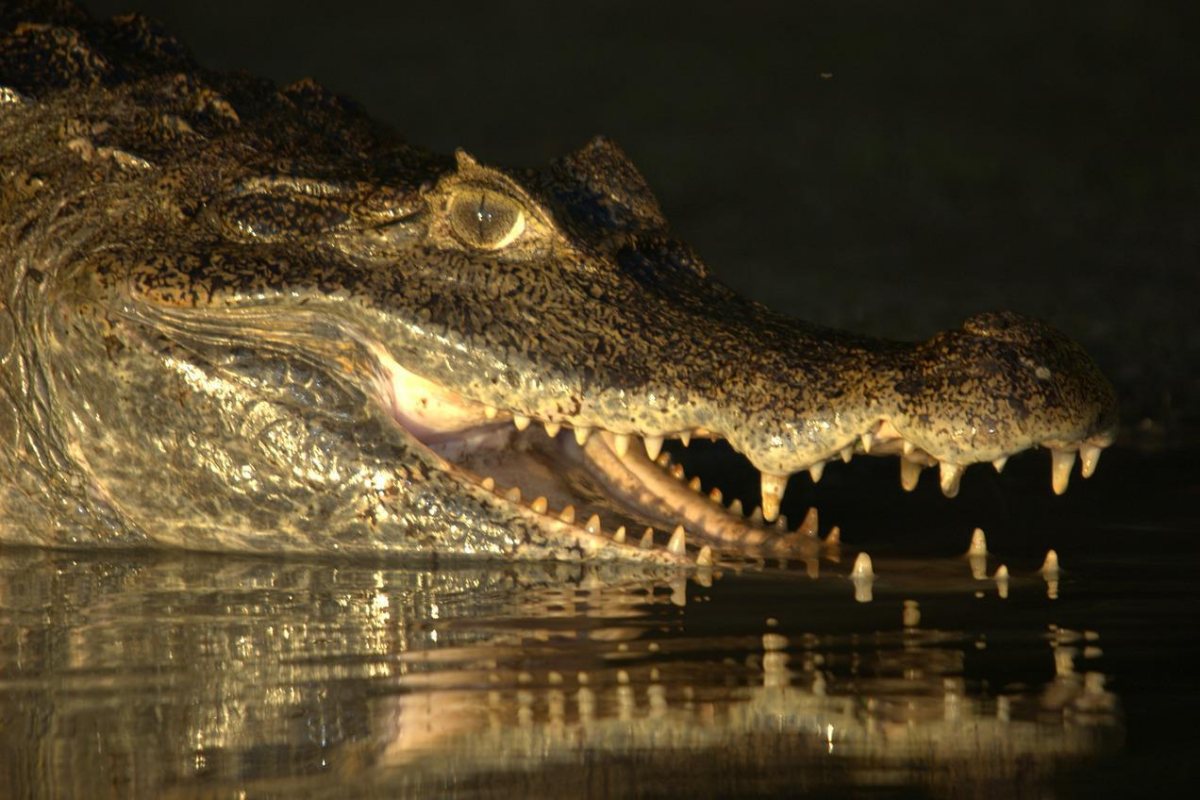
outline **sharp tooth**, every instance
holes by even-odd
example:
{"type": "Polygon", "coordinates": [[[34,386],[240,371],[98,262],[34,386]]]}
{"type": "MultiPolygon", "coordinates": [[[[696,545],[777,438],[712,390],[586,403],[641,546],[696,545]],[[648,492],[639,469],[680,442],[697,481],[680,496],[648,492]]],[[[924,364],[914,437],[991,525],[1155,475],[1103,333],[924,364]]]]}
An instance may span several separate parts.
{"type": "Polygon", "coordinates": [[[591,428],[584,426],[574,428],[574,436],[576,441],[579,446],[585,445],[591,434],[591,428]]]}
{"type": "Polygon", "coordinates": [[[850,462],[852,458],[854,447],[849,445],[841,449],[840,454],[841,459],[846,463],[850,462]]]}
{"type": "Polygon", "coordinates": [[[826,462],[820,461],[809,467],[809,473],[813,483],[818,483],[822,477],[826,462]]]}
{"type": "Polygon", "coordinates": [[[869,578],[874,577],[873,565],[871,559],[867,553],[861,552],[857,557],[852,568],[851,578],[869,578]]]}
{"type": "Polygon", "coordinates": [[[840,527],[835,525],[828,533],[824,541],[825,545],[834,546],[840,544],[840,540],[841,536],[840,527]]]}
{"type": "Polygon", "coordinates": [[[740,499],[734,499],[728,509],[731,514],[734,514],[740,517],[744,514],[742,503],[740,499]]]}
{"type": "Polygon", "coordinates": [[[915,450],[915,445],[911,442],[904,440],[902,444],[902,452],[904,455],[908,455],[912,454],[915,450]]]}
{"type": "Polygon", "coordinates": [[[1008,458],[1007,456],[1003,456],[992,461],[992,464],[997,473],[1001,473],[1006,465],[1008,458]]]}
{"type": "Polygon", "coordinates": [[[711,546],[706,545],[701,548],[697,556],[696,560],[697,566],[712,566],[714,561],[711,546]]]}
{"type": "Polygon", "coordinates": [[[557,436],[561,429],[561,423],[544,422],[544,425],[546,433],[551,439],[557,436]]]}
{"type": "Polygon", "coordinates": [[[969,556],[986,556],[988,553],[985,532],[980,528],[975,528],[972,534],[972,536],[967,554],[969,556]]]}
{"type": "Polygon", "coordinates": [[[939,462],[939,475],[941,488],[945,496],[949,498],[955,497],[958,492],[963,469],[961,465],[954,464],[947,462],[939,462]]]}
{"type": "Polygon", "coordinates": [[[781,500],[785,491],[788,479],[787,475],[763,472],[761,476],[762,511],[764,520],[772,521],[778,517],[781,500]]]}
{"type": "Polygon", "coordinates": [[[670,457],[668,453],[664,452],[659,455],[655,462],[659,466],[664,468],[670,466],[670,457]]]}
{"type": "Polygon", "coordinates": [[[912,492],[918,484],[922,468],[921,464],[902,458],[900,460],[900,475],[902,488],[906,491],[912,492]]]}
{"type": "Polygon", "coordinates": [[[1047,553],[1040,571],[1043,574],[1056,574],[1060,572],[1059,560],[1056,551],[1050,548],[1047,553]]]}
{"type": "Polygon", "coordinates": [[[614,542],[620,544],[624,544],[626,540],[626,535],[627,531],[625,526],[620,526],[616,531],[614,535],[614,542]]]}
{"type": "Polygon", "coordinates": [[[493,491],[495,487],[495,479],[489,476],[483,479],[481,483],[482,487],[489,491],[493,491]]]}
{"type": "Polygon", "coordinates": [[[765,520],[765,518],[761,507],[756,507],[749,517],[751,521],[758,524],[762,524],[765,520]]]}
{"type": "Polygon", "coordinates": [[[589,533],[596,534],[600,532],[601,528],[601,523],[598,515],[593,514],[586,523],[585,528],[589,533]]]}
{"type": "Polygon", "coordinates": [[[531,420],[529,417],[522,415],[514,414],[513,418],[513,422],[515,426],[519,431],[523,431],[529,427],[531,420]]]}
{"type": "Polygon", "coordinates": [[[713,502],[718,503],[723,503],[723,495],[720,489],[714,487],[709,493],[709,497],[713,502]]]}
{"type": "Polygon", "coordinates": [[[810,507],[803,521],[797,530],[797,532],[807,535],[813,536],[817,535],[819,528],[819,515],[816,507],[810,507]]]}
{"type": "Polygon", "coordinates": [[[568,523],[573,523],[575,518],[575,510],[573,505],[566,505],[560,513],[559,517],[561,521],[568,523]]]}
{"type": "Polygon", "coordinates": [[[1084,444],[1080,446],[1081,466],[1081,474],[1083,478],[1090,478],[1095,470],[1102,451],[1100,447],[1089,444],[1084,444]]]}
{"type": "Polygon", "coordinates": [[[614,447],[616,452],[619,457],[624,458],[628,451],[631,437],[627,434],[614,434],[614,447]]]}
{"type": "Polygon", "coordinates": [[[669,540],[667,547],[668,552],[678,555],[683,554],[686,550],[686,535],[683,525],[677,526],[669,540]]]}
{"type": "Polygon", "coordinates": [[[484,414],[486,419],[490,420],[495,419],[498,414],[498,410],[495,406],[485,405],[484,410],[484,414]]]}
{"type": "Polygon", "coordinates": [[[680,441],[684,447],[689,447],[692,435],[691,431],[684,431],[679,434],[680,441]]]}
{"type": "Polygon", "coordinates": [[[997,581],[1007,581],[1009,578],[1009,571],[1006,565],[1000,565],[995,572],[993,578],[997,581]]]}
{"type": "Polygon", "coordinates": [[[1076,452],[1072,450],[1063,450],[1053,449],[1051,453],[1052,461],[1052,487],[1055,495],[1062,495],[1068,487],[1070,474],[1076,459],[1076,452]]]}
{"type": "Polygon", "coordinates": [[[701,492],[702,486],[699,476],[694,476],[688,483],[688,487],[694,491],[701,492]]]}
{"type": "Polygon", "coordinates": [[[644,532],[639,544],[642,549],[650,549],[653,545],[653,527],[647,527],[644,532]]]}
{"type": "Polygon", "coordinates": [[[684,467],[680,464],[675,464],[670,469],[670,474],[678,480],[682,480],[685,476],[684,467]]]}
{"type": "Polygon", "coordinates": [[[504,496],[509,501],[515,503],[521,501],[521,491],[519,487],[514,486],[507,491],[504,496]]]}
{"type": "Polygon", "coordinates": [[[863,433],[860,437],[864,453],[870,453],[872,447],[874,442],[874,436],[870,433],[863,433]]]}
{"type": "Polygon", "coordinates": [[[643,438],[643,442],[647,455],[651,460],[655,460],[662,451],[663,439],[661,436],[647,436],[643,438]]]}
{"type": "Polygon", "coordinates": [[[544,514],[548,508],[548,503],[547,498],[543,496],[538,496],[530,505],[531,509],[539,513],[544,514]]]}

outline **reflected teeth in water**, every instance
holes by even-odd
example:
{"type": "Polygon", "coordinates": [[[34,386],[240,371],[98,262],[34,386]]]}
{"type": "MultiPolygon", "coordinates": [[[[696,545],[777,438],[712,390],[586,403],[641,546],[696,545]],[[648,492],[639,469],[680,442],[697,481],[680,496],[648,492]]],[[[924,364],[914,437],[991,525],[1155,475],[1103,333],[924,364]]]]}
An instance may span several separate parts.
{"type": "Polygon", "coordinates": [[[1076,459],[1076,452],[1072,450],[1065,450],[1053,449],[1051,453],[1052,465],[1052,489],[1056,495],[1062,495],[1068,487],[1071,471],[1076,459]]]}
{"type": "Polygon", "coordinates": [[[819,529],[819,515],[816,507],[810,507],[807,512],[805,517],[801,524],[797,530],[800,533],[811,536],[816,536],[819,529]]]}
{"type": "Polygon", "coordinates": [[[652,460],[656,460],[662,450],[663,440],[662,436],[647,436],[643,438],[643,443],[648,457],[652,460]]]}
{"type": "Polygon", "coordinates": [[[772,521],[778,517],[780,505],[787,485],[788,476],[774,473],[762,472],[761,477],[762,517],[768,521],[772,521]]]}
{"type": "Polygon", "coordinates": [[[986,556],[988,553],[985,532],[980,528],[975,528],[972,534],[972,536],[967,554],[969,556],[986,556]]]}
{"type": "Polygon", "coordinates": [[[601,530],[601,524],[598,515],[593,514],[589,519],[585,527],[588,533],[595,534],[599,533],[601,530]]]}
{"type": "Polygon", "coordinates": [[[573,523],[575,518],[575,509],[573,505],[566,505],[560,513],[559,517],[562,522],[569,523],[573,523]]]}
{"type": "Polygon", "coordinates": [[[901,485],[904,490],[910,492],[917,487],[922,469],[922,466],[918,463],[901,457],[900,462],[900,475],[901,485]]]}
{"type": "Polygon", "coordinates": [[[544,427],[547,435],[551,438],[555,438],[561,430],[561,423],[553,422],[544,422],[544,427]]]}
{"type": "Polygon", "coordinates": [[[939,462],[939,475],[940,485],[943,493],[946,497],[951,498],[955,497],[958,492],[963,469],[961,465],[952,464],[948,462],[939,462]]]}
{"type": "Polygon", "coordinates": [[[626,540],[626,533],[627,535],[626,527],[622,525],[616,531],[614,535],[614,542],[618,544],[624,544],[626,540]]]}
{"type": "Polygon", "coordinates": [[[675,528],[669,541],[667,547],[668,552],[678,555],[682,555],[686,550],[686,534],[683,526],[680,525],[675,528]]]}
{"type": "Polygon", "coordinates": [[[712,566],[714,561],[711,546],[705,545],[700,550],[697,556],[696,562],[698,566],[712,566]]]}
{"type": "Polygon", "coordinates": [[[1097,446],[1089,444],[1084,444],[1080,446],[1081,466],[1081,474],[1083,478],[1090,478],[1094,473],[1101,454],[1101,448],[1097,446]]]}
{"type": "Polygon", "coordinates": [[[1003,456],[992,461],[992,464],[997,473],[1001,473],[1005,467],[1007,462],[1008,458],[1007,456],[1003,456]]]}
{"type": "Polygon", "coordinates": [[[631,436],[627,434],[614,434],[614,447],[615,451],[619,457],[624,458],[629,449],[631,436]]]}
{"type": "Polygon", "coordinates": [[[489,476],[483,479],[481,483],[483,488],[489,491],[493,491],[495,487],[495,479],[489,476]]]}
{"type": "Polygon", "coordinates": [[[650,549],[653,545],[653,528],[647,527],[644,532],[639,544],[642,549],[650,549]]]}
{"type": "Polygon", "coordinates": [[[853,565],[851,573],[851,578],[870,578],[874,577],[873,565],[871,559],[867,553],[861,551],[858,555],[853,565]]]}
{"type": "Polygon", "coordinates": [[[530,505],[531,509],[541,514],[547,513],[548,505],[547,497],[542,496],[538,496],[530,505]]]}
{"type": "Polygon", "coordinates": [[[531,423],[531,419],[528,417],[523,415],[513,414],[513,424],[519,431],[523,431],[527,429],[531,423]]]}
{"type": "Polygon", "coordinates": [[[585,426],[583,427],[578,427],[574,428],[574,436],[575,440],[580,447],[584,446],[588,440],[591,434],[591,428],[585,426]]]}
{"type": "Polygon", "coordinates": [[[808,471],[814,484],[819,482],[822,478],[825,466],[825,461],[820,461],[809,467],[808,471]]]}

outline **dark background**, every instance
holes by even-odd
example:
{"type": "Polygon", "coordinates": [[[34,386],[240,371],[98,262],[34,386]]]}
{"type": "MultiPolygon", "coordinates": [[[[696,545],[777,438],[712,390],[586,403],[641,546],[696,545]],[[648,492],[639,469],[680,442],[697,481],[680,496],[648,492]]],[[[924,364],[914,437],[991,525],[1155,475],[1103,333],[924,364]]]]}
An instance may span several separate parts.
{"type": "Polygon", "coordinates": [[[356,99],[419,145],[445,151],[461,145],[486,162],[542,164],[603,132],[621,143],[647,175],[679,235],[693,243],[723,279],[755,298],[814,321],[902,338],[921,338],[976,311],[1005,307],[1047,318],[1086,344],[1119,386],[1127,437],[1144,444],[1194,442],[1200,408],[1200,135],[1199,3],[1158,4],[1129,0],[1090,3],[800,2],[783,3],[351,2],[316,4],[240,1],[90,0],[84,3],[97,17],[135,9],[162,21],[210,68],[243,68],[285,83],[307,75],[356,99]]]}

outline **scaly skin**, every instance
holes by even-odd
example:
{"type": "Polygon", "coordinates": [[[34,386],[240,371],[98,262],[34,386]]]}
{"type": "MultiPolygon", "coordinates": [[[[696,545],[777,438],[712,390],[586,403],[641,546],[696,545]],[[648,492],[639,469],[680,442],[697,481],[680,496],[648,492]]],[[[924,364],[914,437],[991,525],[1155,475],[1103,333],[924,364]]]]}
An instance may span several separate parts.
{"type": "Polygon", "coordinates": [[[56,546],[156,546],[238,551],[384,552],[711,561],[706,543],[730,550],[803,548],[802,535],[770,531],[788,476],[866,451],[901,455],[902,479],[910,489],[923,466],[938,464],[943,491],[953,496],[963,467],[1041,445],[1053,449],[1055,491],[1064,489],[1077,450],[1089,475],[1116,425],[1113,390],[1078,345],[1046,325],[1009,313],[983,314],[917,345],[868,339],[789,319],[732,293],[670,231],[647,184],[617,146],[601,138],[543,170],[503,169],[420,151],[310,81],[285,86],[201,70],[176,42],[137,16],[95,23],[71,6],[4,10],[0,58],[0,387],[0,541],[56,546]],[[743,519],[653,469],[663,438],[722,437],[764,473],[761,517],[743,519]],[[523,429],[532,420],[543,422],[551,438],[523,429]]]}

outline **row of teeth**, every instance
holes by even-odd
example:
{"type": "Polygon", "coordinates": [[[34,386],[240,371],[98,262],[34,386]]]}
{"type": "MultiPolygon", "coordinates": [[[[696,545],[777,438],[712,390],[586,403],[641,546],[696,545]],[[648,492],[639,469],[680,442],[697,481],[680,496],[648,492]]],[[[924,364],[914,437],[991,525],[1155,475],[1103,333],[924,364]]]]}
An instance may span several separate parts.
{"type": "MultiPolygon", "coordinates": [[[[937,460],[908,441],[901,439],[900,478],[902,488],[907,491],[915,490],[923,468],[936,463],[939,469],[939,486],[946,497],[956,497],[966,465],[937,460]]],[[[1081,442],[1077,447],[1051,448],[1051,484],[1055,495],[1062,495],[1066,490],[1078,453],[1083,478],[1090,478],[1096,469],[1102,447],[1088,442],[1081,442]]],[[[790,475],[761,472],[762,519],[773,523],[779,516],[779,510],[790,475]]],[[[623,458],[629,450],[634,439],[641,439],[647,455],[652,461],[659,461],[664,441],[664,436],[638,436],[631,434],[612,434],[617,455],[623,458]]],[[[889,423],[881,421],[875,433],[863,433],[856,444],[862,452],[869,454],[876,443],[878,434],[884,434],[883,440],[890,442],[901,437],[889,423]]],[[[712,438],[710,430],[681,431],[677,436],[686,448],[693,437],[712,438]]],[[[820,481],[829,458],[813,464],[806,469],[814,483],[820,481]]],[[[582,426],[573,428],[575,440],[582,447],[589,439],[594,429],[582,426]]],[[[528,416],[514,414],[511,421],[520,432],[526,430],[534,421],[528,416]]],[[[840,449],[836,457],[848,463],[856,451],[855,444],[848,444],[840,449]]],[[[554,439],[564,427],[561,422],[543,422],[547,435],[554,439]]],[[[1008,457],[1004,456],[991,462],[997,472],[1002,472],[1008,457]]],[[[494,419],[499,412],[494,407],[486,407],[488,419],[494,419]]]]}

